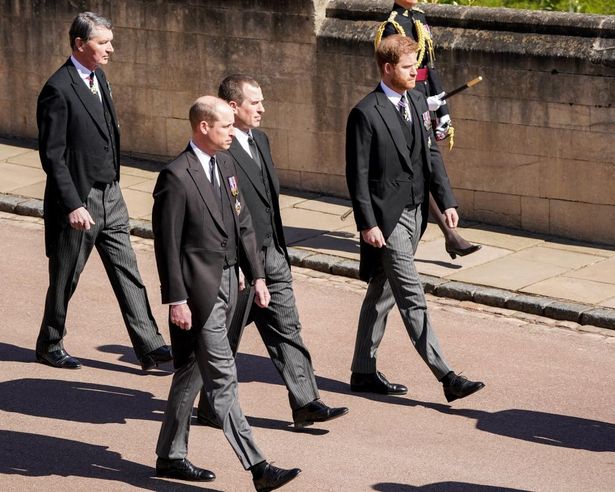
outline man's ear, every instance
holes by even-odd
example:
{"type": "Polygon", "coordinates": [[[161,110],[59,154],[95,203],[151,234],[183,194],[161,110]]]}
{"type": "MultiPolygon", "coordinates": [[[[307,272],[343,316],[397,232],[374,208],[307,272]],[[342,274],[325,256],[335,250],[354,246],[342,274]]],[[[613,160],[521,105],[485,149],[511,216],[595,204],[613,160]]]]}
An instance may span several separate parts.
{"type": "Polygon", "coordinates": [[[232,109],[234,114],[237,114],[238,110],[237,111],[238,106],[237,102],[232,100],[228,102],[228,104],[231,108],[232,109]]]}
{"type": "Polygon", "coordinates": [[[75,44],[77,51],[82,52],[83,52],[83,46],[85,45],[85,41],[82,38],[78,37],[76,38],[75,39],[75,44]]]}
{"type": "Polygon", "coordinates": [[[200,132],[204,135],[207,135],[209,131],[210,128],[208,123],[206,123],[208,122],[204,120],[199,123],[199,128],[200,132]]]}

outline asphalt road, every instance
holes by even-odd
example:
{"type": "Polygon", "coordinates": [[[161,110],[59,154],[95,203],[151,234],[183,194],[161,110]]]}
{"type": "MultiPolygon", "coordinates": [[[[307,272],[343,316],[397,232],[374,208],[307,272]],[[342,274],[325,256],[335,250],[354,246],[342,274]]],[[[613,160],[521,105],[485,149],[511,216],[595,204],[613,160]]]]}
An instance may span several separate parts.
{"type": "MultiPolygon", "coordinates": [[[[413,349],[397,313],[392,313],[379,357],[379,368],[393,381],[407,385],[410,390],[405,398],[351,395],[348,382],[356,322],[365,287],[358,282],[297,269],[295,288],[304,330],[304,338],[311,351],[322,398],[329,404],[351,407],[347,417],[297,433],[290,430],[291,417],[284,388],[253,328],[247,328],[238,359],[241,401],[260,448],[280,467],[300,466],[304,473],[284,491],[519,491],[614,491],[615,483],[615,332],[588,328],[581,332],[577,325],[467,304],[430,298],[430,308],[446,357],[456,370],[486,383],[486,389],[464,400],[446,404],[441,388],[413,349]]],[[[217,481],[202,486],[153,477],[154,449],[170,381],[170,372],[162,370],[145,375],[136,362],[116,303],[97,254],[92,255],[70,307],[66,349],[85,364],[79,371],[58,370],[34,362],[33,349],[40,322],[47,280],[41,220],[0,214],[0,318],[0,491],[185,490],[252,491],[251,480],[218,430],[194,426],[191,433],[189,458],[196,464],[216,471],[217,481]]],[[[160,303],[151,240],[135,240],[140,267],[157,318],[167,339],[166,310],[160,303]]]]}

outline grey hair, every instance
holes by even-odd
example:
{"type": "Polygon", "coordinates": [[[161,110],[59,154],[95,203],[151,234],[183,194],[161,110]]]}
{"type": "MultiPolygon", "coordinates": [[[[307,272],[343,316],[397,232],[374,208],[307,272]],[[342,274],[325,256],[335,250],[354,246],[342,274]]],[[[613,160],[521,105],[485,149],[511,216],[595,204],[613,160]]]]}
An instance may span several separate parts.
{"type": "Polygon", "coordinates": [[[75,42],[76,38],[80,38],[86,41],[90,39],[96,27],[101,26],[108,29],[112,29],[112,24],[110,20],[102,16],[92,12],[83,12],[78,14],[76,18],[73,21],[69,30],[70,45],[72,50],[76,50],[76,44],[75,42]]]}

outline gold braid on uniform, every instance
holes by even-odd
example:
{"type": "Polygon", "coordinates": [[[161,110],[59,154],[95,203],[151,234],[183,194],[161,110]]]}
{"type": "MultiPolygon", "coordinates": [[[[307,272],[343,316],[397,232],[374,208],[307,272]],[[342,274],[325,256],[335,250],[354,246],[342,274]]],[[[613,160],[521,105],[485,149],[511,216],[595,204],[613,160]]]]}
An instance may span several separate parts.
{"type": "Polygon", "coordinates": [[[449,138],[449,151],[452,151],[454,144],[454,142],[455,130],[453,126],[449,126],[448,132],[447,135],[449,138]]]}
{"type": "Polygon", "coordinates": [[[393,11],[390,15],[388,19],[384,22],[380,24],[377,30],[374,41],[374,46],[377,47],[381,42],[386,25],[390,23],[394,27],[398,34],[403,35],[401,36],[406,36],[405,30],[403,28],[395,19],[397,12],[393,11]]]}
{"type": "Polygon", "coordinates": [[[434,50],[433,45],[433,41],[429,32],[421,21],[417,19],[414,23],[417,34],[418,53],[417,60],[417,66],[421,66],[425,55],[426,47],[429,52],[430,65],[432,65],[435,60],[434,50]]]}

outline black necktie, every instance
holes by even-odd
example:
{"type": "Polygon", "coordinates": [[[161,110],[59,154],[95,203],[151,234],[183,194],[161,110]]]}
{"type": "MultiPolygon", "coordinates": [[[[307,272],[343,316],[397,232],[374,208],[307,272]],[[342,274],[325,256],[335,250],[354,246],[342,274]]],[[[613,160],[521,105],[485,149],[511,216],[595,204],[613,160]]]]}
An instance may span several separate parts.
{"type": "Polygon", "coordinates": [[[220,189],[216,179],[216,162],[215,157],[212,156],[209,162],[210,177],[210,181],[212,186],[219,198],[220,196],[220,189]]]}
{"type": "Polygon", "coordinates": [[[261,164],[260,154],[254,140],[251,136],[248,136],[248,142],[251,155],[254,161],[255,161],[259,168],[262,168],[262,162],[261,164]]]}

